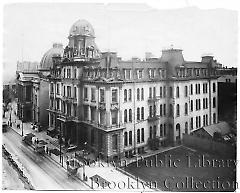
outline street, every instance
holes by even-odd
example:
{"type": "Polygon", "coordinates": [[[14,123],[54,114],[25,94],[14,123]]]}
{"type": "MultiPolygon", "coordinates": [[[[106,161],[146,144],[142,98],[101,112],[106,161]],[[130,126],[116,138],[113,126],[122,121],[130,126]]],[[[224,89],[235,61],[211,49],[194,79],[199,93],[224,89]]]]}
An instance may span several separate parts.
{"type": "Polygon", "coordinates": [[[7,133],[3,133],[3,143],[8,151],[12,156],[16,156],[24,169],[27,173],[29,180],[33,186],[37,190],[86,190],[91,188],[89,187],[75,177],[67,177],[67,171],[59,165],[51,160],[47,157],[36,154],[33,150],[21,141],[21,136],[11,129],[9,129],[7,133]]]}

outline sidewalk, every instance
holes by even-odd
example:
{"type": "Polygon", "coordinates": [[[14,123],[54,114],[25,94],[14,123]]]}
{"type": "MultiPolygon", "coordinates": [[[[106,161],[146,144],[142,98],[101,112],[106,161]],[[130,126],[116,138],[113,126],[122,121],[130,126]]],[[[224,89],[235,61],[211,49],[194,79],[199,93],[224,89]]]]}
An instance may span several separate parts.
{"type": "MultiPolygon", "coordinates": [[[[83,167],[79,167],[77,170],[76,176],[86,184],[95,190],[107,190],[111,189],[115,190],[142,191],[154,191],[159,189],[151,189],[147,187],[145,182],[142,180],[111,164],[105,162],[101,160],[97,160],[90,165],[86,165],[83,167]],[[106,182],[106,187],[101,186],[102,180],[109,182],[108,186],[106,182]],[[96,183],[92,178],[93,176],[97,176],[99,181],[96,183]],[[84,181],[83,175],[87,176],[87,181],[84,181]]],[[[40,140],[44,140],[48,143],[47,145],[49,149],[59,149],[58,140],[47,135],[46,131],[42,131],[38,132],[31,129],[31,123],[23,123],[23,134],[32,133],[40,140]]],[[[74,152],[69,153],[63,152],[63,163],[60,163],[60,157],[53,154],[49,155],[45,154],[44,156],[54,161],[58,164],[62,165],[63,168],[67,170],[67,166],[66,162],[68,157],[66,156],[71,157],[75,160],[74,152]]],[[[12,122],[12,129],[20,135],[22,135],[22,123],[13,112],[11,116],[12,122]],[[21,122],[19,130],[15,122],[21,122]]],[[[142,155],[138,155],[144,158],[149,156],[157,154],[178,147],[167,147],[165,148],[161,148],[157,151],[148,150],[148,152],[142,155]]],[[[136,157],[131,158],[127,158],[125,159],[128,165],[129,164],[136,161],[136,157]]],[[[6,112],[6,118],[9,119],[9,112],[6,112]]]]}

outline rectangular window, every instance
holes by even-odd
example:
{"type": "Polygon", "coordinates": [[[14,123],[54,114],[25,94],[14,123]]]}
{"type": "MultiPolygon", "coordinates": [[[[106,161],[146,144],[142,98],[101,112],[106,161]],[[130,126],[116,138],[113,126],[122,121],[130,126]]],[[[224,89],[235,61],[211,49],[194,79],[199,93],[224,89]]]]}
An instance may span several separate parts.
{"type": "Polygon", "coordinates": [[[141,88],[141,100],[144,100],[144,90],[145,89],[141,88]]]}
{"type": "Polygon", "coordinates": [[[118,95],[117,94],[118,90],[117,89],[113,89],[112,92],[112,103],[117,103],[118,101],[118,96],[117,98],[118,95]]]}
{"type": "Polygon", "coordinates": [[[103,103],[105,102],[105,94],[104,89],[100,89],[100,102],[103,103]]]}
{"type": "Polygon", "coordinates": [[[160,87],[160,98],[162,98],[162,93],[163,95],[162,91],[162,87],[160,87]]]}
{"type": "Polygon", "coordinates": [[[142,79],[143,75],[143,70],[139,70],[137,71],[138,77],[138,79],[142,79]]]}
{"type": "Polygon", "coordinates": [[[112,124],[115,125],[116,125],[118,121],[118,111],[117,110],[113,110],[112,112],[111,110],[112,124]]]}
{"type": "Polygon", "coordinates": [[[95,98],[96,93],[96,89],[95,88],[91,88],[91,101],[95,102],[96,100],[96,96],[95,98]]]}
{"type": "Polygon", "coordinates": [[[164,104],[163,109],[163,115],[166,116],[166,104],[164,104]]]}
{"type": "Polygon", "coordinates": [[[132,145],[132,131],[129,131],[129,145],[132,145]]]}
{"type": "Polygon", "coordinates": [[[141,141],[144,142],[144,128],[142,128],[141,131],[141,141]]]}
{"type": "Polygon", "coordinates": [[[51,83],[50,88],[50,93],[54,93],[54,87],[53,83],[51,83]]]}
{"type": "Polygon", "coordinates": [[[129,101],[132,101],[132,91],[133,90],[129,89],[129,94],[128,92],[129,96],[129,101]]]}
{"type": "Polygon", "coordinates": [[[60,85],[58,83],[57,85],[57,92],[58,96],[60,93],[60,87],[59,89],[60,85]]]}
{"type": "Polygon", "coordinates": [[[112,148],[113,150],[117,150],[118,148],[118,135],[116,134],[115,133],[112,137],[112,148]]]}
{"type": "Polygon", "coordinates": [[[163,89],[163,98],[167,97],[166,96],[166,86],[164,86],[163,89]]]}
{"type": "Polygon", "coordinates": [[[192,131],[193,128],[193,119],[192,117],[190,121],[191,129],[192,131]]]}
{"type": "Polygon", "coordinates": [[[77,89],[78,88],[74,87],[74,98],[77,98],[77,89]]]}
{"type": "Polygon", "coordinates": [[[67,69],[67,78],[71,78],[71,71],[70,70],[72,69],[67,69]]]}
{"type": "Polygon", "coordinates": [[[71,97],[71,87],[69,86],[67,86],[67,97],[71,97]]]}
{"type": "Polygon", "coordinates": [[[84,87],[84,100],[87,100],[88,98],[88,88],[86,87],[84,87]]]}

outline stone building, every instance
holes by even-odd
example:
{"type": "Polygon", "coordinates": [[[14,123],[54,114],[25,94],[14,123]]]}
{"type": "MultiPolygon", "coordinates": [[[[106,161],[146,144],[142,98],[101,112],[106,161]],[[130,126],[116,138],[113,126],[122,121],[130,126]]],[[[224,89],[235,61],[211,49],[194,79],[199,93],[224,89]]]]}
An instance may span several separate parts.
{"type": "Polygon", "coordinates": [[[204,56],[200,62],[185,61],[181,49],[164,49],[160,58],[151,58],[151,54],[147,54],[147,58],[143,60],[135,58],[128,61],[121,60],[115,52],[108,52],[100,53],[95,43],[95,36],[93,27],[86,20],[80,20],[72,25],[68,38],[69,43],[64,50],[64,54],[62,58],[58,56],[53,57],[53,67],[51,68],[50,83],[49,127],[58,130],[62,135],[65,142],[76,144],[80,146],[87,142],[87,146],[95,152],[109,158],[119,158],[124,156],[128,157],[136,153],[142,153],[147,149],[150,140],[158,138],[160,145],[176,144],[180,143],[183,133],[189,133],[204,126],[213,124],[218,122],[217,84],[216,63],[212,56],[204,56]]]}
{"type": "MultiPolygon", "coordinates": [[[[17,86],[18,104],[17,102],[18,108],[18,114],[19,118],[26,122],[32,122],[38,124],[44,128],[48,128],[48,112],[47,110],[49,106],[49,86],[48,77],[50,73],[49,69],[52,67],[52,59],[53,55],[57,55],[62,56],[63,52],[63,48],[61,44],[54,43],[52,48],[47,51],[44,55],[39,65],[34,67],[34,68],[27,65],[27,69],[23,68],[24,67],[19,67],[17,73],[17,86]]],[[[27,64],[31,64],[29,61],[27,64]]]]}

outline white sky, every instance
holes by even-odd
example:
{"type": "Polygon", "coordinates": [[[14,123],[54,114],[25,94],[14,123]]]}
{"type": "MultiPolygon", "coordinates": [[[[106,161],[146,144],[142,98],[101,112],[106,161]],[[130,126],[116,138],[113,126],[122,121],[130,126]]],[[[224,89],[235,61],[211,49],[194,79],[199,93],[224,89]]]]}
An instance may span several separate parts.
{"type": "Polygon", "coordinates": [[[4,79],[15,74],[17,60],[24,60],[40,62],[41,58],[46,51],[51,48],[54,42],[58,42],[63,43],[65,47],[68,42],[67,38],[71,25],[79,19],[85,19],[89,21],[94,28],[96,37],[96,43],[101,51],[117,51],[119,56],[125,59],[129,59],[134,56],[144,59],[144,53],[148,51],[152,52],[155,56],[160,57],[162,48],[169,47],[172,43],[175,47],[183,49],[184,60],[201,61],[201,55],[205,53],[212,53],[219,62],[226,66],[237,66],[237,51],[238,25],[237,16],[238,12],[226,9],[212,9],[206,10],[191,6],[187,8],[169,9],[158,9],[158,6],[149,6],[142,4],[118,4],[106,5],[102,4],[62,3],[19,3],[17,4],[6,4],[4,7],[3,33],[4,33],[3,39],[4,45],[3,49],[4,79]]]}

